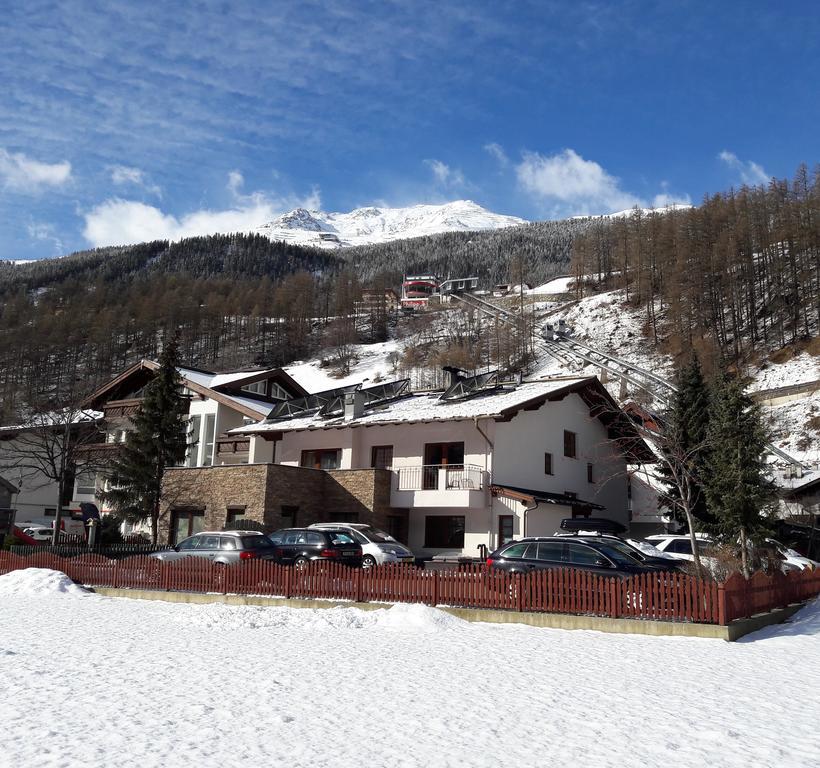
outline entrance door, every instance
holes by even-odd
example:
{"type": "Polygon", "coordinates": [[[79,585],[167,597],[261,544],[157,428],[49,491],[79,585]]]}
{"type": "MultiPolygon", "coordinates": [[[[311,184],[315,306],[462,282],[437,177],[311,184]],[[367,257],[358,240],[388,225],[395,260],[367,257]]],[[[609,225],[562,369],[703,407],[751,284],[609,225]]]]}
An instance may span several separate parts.
{"type": "Polygon", "coordinates": [[[463,472],[464,456],[464,442],[453,442],[451,443],[441,443],[425,444],[424,457],[423,490],[435,490],[439,488],[439,470],[446,468],[448,473],[453,472],[459,473],[463,472]]]}
{"type": "Polygon", "coordinates": [[[498,548],[511,541],[514,537],[514,515],[500,515],[498,521],[498,548]]]}
{"type": "Polygon", "coordinates": [[[200,510],[173,510],[172,515],[171,528],[172,544],[176,544],[188,537],[203,530],[204,530],[204,511],[200,510]]]}

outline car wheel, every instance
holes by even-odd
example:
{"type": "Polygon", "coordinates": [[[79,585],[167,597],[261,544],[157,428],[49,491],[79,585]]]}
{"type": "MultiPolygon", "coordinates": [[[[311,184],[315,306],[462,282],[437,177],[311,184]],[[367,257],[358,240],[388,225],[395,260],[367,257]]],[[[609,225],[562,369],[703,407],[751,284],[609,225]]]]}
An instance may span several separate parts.
{"type": "Polygon", "coordinates": [[[370,568],[374,567],[378,564],[375,559],[372,555],[365,555],[362,560],[362,568],[370,568]]]}
{"type": "Polygon", "coordinates": [[[294,568],[298,570],[304,570],[306,567],[309,561],[306,557],[297,557],[294,562],[294,568]]]}

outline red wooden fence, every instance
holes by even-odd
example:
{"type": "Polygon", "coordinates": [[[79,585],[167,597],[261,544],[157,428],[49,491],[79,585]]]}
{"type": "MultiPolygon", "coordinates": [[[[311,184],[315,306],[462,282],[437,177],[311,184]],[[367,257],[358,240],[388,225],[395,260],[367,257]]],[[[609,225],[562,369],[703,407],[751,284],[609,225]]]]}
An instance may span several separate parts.
{"type": "Polygon", "coordinates": [[[95,554],[64,558],[46,552],[24,556],[0,551],[0,574],[29,567],[57,569],[78,583],[93,586],[275,596],[290,598],[319,598],[369,602],[404,602],[536,612],[549,612],[642,619],[722,624],[814,597],[820,593],[820,571],[767,575],[758,572],[748,581],[736,573],[723,584],[703,581],[681,573],[644,574],[626,579],[597,576],[584,571],[565,569],[539,571],[514,576],[479,564],[446,571],[427,571],[404,565],[382,566],[364,570],[327,562],[315,562],[300,570],[260,560],[225,566],[195,557],[169,563],[141,555],[114,561],[95,554]]]}

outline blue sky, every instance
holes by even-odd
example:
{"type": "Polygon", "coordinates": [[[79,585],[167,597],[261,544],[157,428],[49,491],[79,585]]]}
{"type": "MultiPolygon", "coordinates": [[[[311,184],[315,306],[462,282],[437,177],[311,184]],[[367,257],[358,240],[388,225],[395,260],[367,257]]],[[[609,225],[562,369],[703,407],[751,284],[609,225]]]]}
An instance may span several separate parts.
{"type": "Polygon", "coordinates": [[[403,205],[468,198],[498,212],[536,219],[605,212],[673,200],[698,202],[704,193],[791,175],[800,162],[820,162],[820,16],[815,2],[513,2],[447,1],[299,2],[48,2],[5,3],[0,30],[0,258],[41,258],[92,246],[249,228],[298,205],[344,211],[361,205],[403,205]]]}

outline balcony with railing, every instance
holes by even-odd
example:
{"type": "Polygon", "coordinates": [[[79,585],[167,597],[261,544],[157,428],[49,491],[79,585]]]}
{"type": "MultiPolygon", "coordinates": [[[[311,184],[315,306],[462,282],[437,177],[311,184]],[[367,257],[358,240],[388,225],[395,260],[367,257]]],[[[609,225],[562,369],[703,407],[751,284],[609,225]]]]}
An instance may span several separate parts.
{"type": "Polygon", "coordinates": [[[477,465],[466,464],[452,465],[420,465],[396,467],[393,470],[394,479],[391,495],[391,505],[398,507],[481,507],[487,504],[487,472],[477,465]]]}

